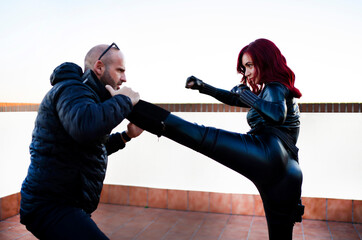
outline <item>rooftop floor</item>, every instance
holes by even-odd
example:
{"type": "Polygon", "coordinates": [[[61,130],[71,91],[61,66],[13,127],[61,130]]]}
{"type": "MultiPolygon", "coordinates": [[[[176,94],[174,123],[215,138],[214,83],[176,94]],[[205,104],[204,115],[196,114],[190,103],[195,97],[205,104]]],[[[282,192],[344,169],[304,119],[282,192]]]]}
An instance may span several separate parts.
{"type": "MultiPolygon", "coordinates": [[[[106,204],[100,204],[92,217],[102,231],[111,239],[134,239],[161,240],[171,239],[173,240],[194,239],[192,240],[200,239],[210,240],[215,239],[222,240],[241,239],[253,240],[268,239],[266,222],[265,217],[208,213],[137,207],[106,204]]],[[[331,239],[335,240],[340,239],[346,240],[353,239],[362,239],[362,224],[357,224],[327,221],[303,220],[303,223],[297,223],[294,228],[293,239],[298,240],[318,240],[331,239]]],[[[0,240],[25,240],[36,239],[24,226],[19,223],[19,215],[0,221],[0,240]]]]}

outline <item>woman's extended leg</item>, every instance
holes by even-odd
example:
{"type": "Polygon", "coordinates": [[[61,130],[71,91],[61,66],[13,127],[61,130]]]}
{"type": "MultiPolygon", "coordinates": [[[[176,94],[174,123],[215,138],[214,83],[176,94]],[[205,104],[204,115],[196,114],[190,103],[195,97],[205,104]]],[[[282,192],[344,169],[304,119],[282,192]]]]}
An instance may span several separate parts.
{"type": "Polygon", "coordinates": [[[261,183],[265,182],[270,183],[278,180],[280,175],[284,174],[285,168],[286,153],[283,147],[279,143],[270,144],[277,139],[267,136],[254,136],[246,134],[241,134],[211,127],[207,127],[186,121],[172,114],[171,114],[164,120],[164,130],[163,135],[168,138],[205,155],[235,171],[246,177],[255,183],[261,183]]]}
{"type": "Polygon", "coordinates": [[[249,178],[257,187],[262,197],[267,218],[270,235],[270,239],[288,239],[293,228],[294,222],[292,219],[297,204],[296,201],[300,199],[301,173],[299,167],[295,161],[287,158],[289,155],[281,143],[276,137],[268,135],[255,135],[241,134],[195,124],[184,120],[154,105],[142,101],[141,108],[136,106],[132,113],[128,118],[132,122],[144,129],[159,136],[163,135],[168,138],[205,155],[249,178]],[[286,231],[278,232],[284,228],[286,231]]]}
{"type": "Polygon", "coordinates": [[[132,112],[127,118],[136,125],[146,130],[159,136],[162,135],[170,139],[205,155],[245,176],[256,184],[268,183],[269,184],[278,180],[283,176],[287,162],[288,154],[278,139],[272,136],[257,136],[245,134],[241,134],[195,124],[184,120],[157,106],[141,100],[135,106],[132,112]]]}

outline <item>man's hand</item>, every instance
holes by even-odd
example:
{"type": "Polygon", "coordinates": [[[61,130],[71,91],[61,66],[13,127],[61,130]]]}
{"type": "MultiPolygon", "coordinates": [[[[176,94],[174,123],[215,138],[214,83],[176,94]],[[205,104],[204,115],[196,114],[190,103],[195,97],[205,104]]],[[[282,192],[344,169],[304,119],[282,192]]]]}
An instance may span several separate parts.
{"type": "Polygon", "coordinates": [[[114,90],[110,85],[106,85],[105,88],[109,91],[112,96],[119,95],[123,95],[128,96],[131,100],[133,106],[139,102],[140,97],[139,93],[132,90],[131,88],[127,87],[123,87],[117,90],[114,90]]]}
{"type": "Polygon", "coordinates": [[[129,123],[127,126],[127,128],[126,132],[129,137],[132,138],[138,137],[144,130],[140,128],[134,124],[133,123],[129,123]]]}

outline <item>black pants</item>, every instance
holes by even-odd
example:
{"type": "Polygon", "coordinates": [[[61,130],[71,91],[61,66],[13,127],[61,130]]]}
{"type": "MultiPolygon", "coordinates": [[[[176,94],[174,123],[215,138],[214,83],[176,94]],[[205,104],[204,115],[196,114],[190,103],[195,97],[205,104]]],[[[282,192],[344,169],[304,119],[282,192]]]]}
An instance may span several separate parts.
{"type": "Polygon", "coordinates": [[[270,239],[292,239],[292,231],[295,220],[296,209],[300,200],[301,195],[302,173],[298,163],[292,159],[281,142],[277,137],[265,134],[255,135],[236,133],[214,128],[195,124],[184,120],[170,113],[164,122],[165,128],[163,135],[168,138],[205,155],[250,179],[255,185],[259,191],[262,199],[267,220],[270,239]]]}
{"type": "Polygon", "coordinates": [[[26,228],[31,232],[39,239],[44,240],[105,240],[109,239],[97,226],[90,216],[82,210],[78,208],[63,206],[47,206],[26,222],[26,228]]]}

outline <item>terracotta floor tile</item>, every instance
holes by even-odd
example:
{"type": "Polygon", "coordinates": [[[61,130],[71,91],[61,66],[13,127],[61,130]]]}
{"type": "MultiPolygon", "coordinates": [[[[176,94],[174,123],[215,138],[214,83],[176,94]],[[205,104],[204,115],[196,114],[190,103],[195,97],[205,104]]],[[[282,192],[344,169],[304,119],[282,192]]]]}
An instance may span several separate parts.
{"type": "Polygon", "coordinates": [[[315,236],[305,235],[304,238],[304,240],[332,240],[332,239],[331,237],[315,236]]]}
{"type": "Polygon", "coordinates": [[[200,227],[193,239],[218,239],[226,225],[227,222],[230,217],[229,215],[223,214],[208,214],[205,219],[205,220],[200,227]]]}
{"type": "Polygon", "coordinates": [[[248,229],[246,232],[244,229],[236,227],[237,226],[227,226],[222,233],[220,240],[227,240],[240,239],[244,239],[246,240],[248,236],[249,232],[248,229]]]}
{"type": "Polygon", "coordinates": [[[158,216],[157,214],[153,212],[145,211],[143,214],[136,216],[126,223],[122,225],[119,229],[110,235],[111,240],[112,239],[132,239],[136,237],[144,231],[152,222],[156,220],[158,216]]]}
{"type": "Polygon", "coordinates": [[[28,233],[28,231],[25,226],[19,223],[20,224],[17,224],[7,229],[9,230],[6,231],[13,233],[20,234],[18,235],[23,235],[28,233]]]}
{"type": "Polygon", "coordinates": [[[295,240],[304,240],[304,239],[303,235],[294,235],[293,233],[292,239],[295,240]]]}
{"type": "Polygon", "coordinates": [[[327,230],[323,229],[311,229],[305,228],[304,235],[307,238],[318,238],[318,237],[322,239],[331,239],[331,234],[327,228],[327,230]]]}
{"type": "Polygon", "coordinates": [[[357,231],[353,225],[348,223],[334,222],[328,222],[328,225],[330,229],[331,234],[334,240],[335,239],[346,239],[344,240],[353,239],[359,239],[359,236],[357,231]]]}
{"type": "MultiPolygon", "coordinates": [[[[96,223],[105,234],[112,239],[122,239],[175,240],[205,239],[209,240],[216,239],[228,240],[237,239],[244,239],[253,240],[268,239],[268,231],[265,217],[257,216],[250,216],[223,214],[200,212],[185,211],[129,206],[109,204],[100,204],[98,208],[93,215],[93,218],[96,223]]],[[[362,228],[362,224],[355,224],[342,222],[311,220],[304,219],[302,223],[297,223],[294,228],[293,233],[293,240],[321,240],[330,239],[337,240],[341,239],[346,240],[360,239],[362,228]]],[[[26,230],[24,226],[19,223],[19,215],[0,221],[0,240],[35,240],[36,238],[26,230]]]]}
{"type": "Polygon", "coordinates": [[[164,240],[172,240],[176,239],[180,240],[185,239],[191,239],[192,236],[197,233],[197,232],[201,225],[204,221],[206,214],[204,213],[196,213],[190,212],[186,214],[185,213],[182,217],[181,215],[180,218],[173,228],[165,235],[164,240]]]}
{"type": "Polygon", "coordinates": [[[0,239],[3,240],[11,240],[16,239],[22,236],[19,236],[21,235],[16,234],[6,231],[2,232],[0,232],[0,239]]]}
{"type": "Polygon", "coordinates": [[[10,222],[19,223],[20,221],[20,216],[18,213],[17,215],[10,217],[5,220],[6,222],[10,222]]]}
{"type": "Polygon", "coordinates": [[[268,239],[268,232],[262,231],[251,231],[249,234],[248,238],[246,239],[251,240],[255,240],[268,239]]]}
{"type": "Polygon", "coordinates": [[[252,221],[252,225],[255,226],[262,227],[260,226],[266,227],[267,225],[266,218],[264,217],[256,216],[254,217],[253,217],[252,221]]]}
{"type": "Polygon", "coordinates": [[[295,223],[294,227],[293,228],[293,235],[303,235],[303,230],[302,223],[295,223]]]}
{"type": "Polygon", "coordinates": [[[140,240],[145,239],[143,240],[156,239],[162,239],[167,233],[167,232],[175,226],[179,219],[178,215],[171,212],[167,212],[163,214],[162,214],[154,221],[139,235],[138,235],[137,239],[140,240]]]}
{"type": "Polygon", "coordinates": [[[231,216],[228,222],[228,226],[236,226],[234,227],[243,230],[249,230],[252,222],[253,216],[245,216],[235,215],[231,215],[231,216]]]}
{"type": "Polygon", "coordinates": [[[18,240],[37,240],[37,238],[31,234],[29,234],[31,233],[27,234],[17,239],[18,240]]]}
{"type": "Polygon", "coordinates": [[[353,224],[354,227],[359,234],[361,237],[362,235],[362,224],[353,224]]]}
{"type": "Polygon", "coordinates": [[[17,225],[19,223],[12,222],[2,221],[0,225],[0,232],[4,231],[17,225]]]}

